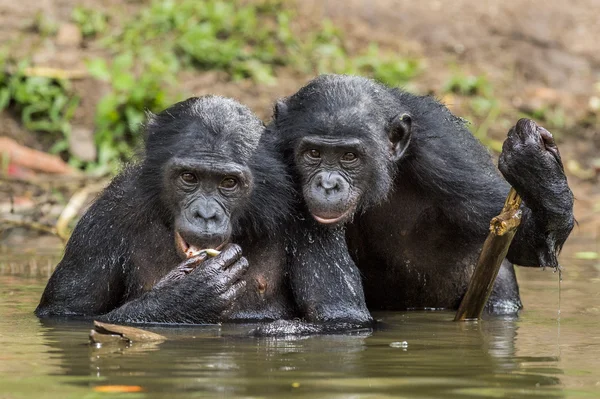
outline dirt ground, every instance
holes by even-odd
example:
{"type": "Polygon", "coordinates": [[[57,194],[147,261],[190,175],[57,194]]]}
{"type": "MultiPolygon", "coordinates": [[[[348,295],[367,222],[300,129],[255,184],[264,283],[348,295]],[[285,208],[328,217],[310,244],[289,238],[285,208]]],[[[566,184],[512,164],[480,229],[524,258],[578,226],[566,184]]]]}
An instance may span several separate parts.
{"type": "MultiPolygon", "coordinates": [[[[518,108],[529,101],[559,106],[576,120],[589,111],[591,98],[600,96],[600,36],[600,0],[572,0],[567,3],[560,0],[456,0],[452,1],[430,0],[415,1],[407,0],[307,0],[297,2],[299,9],[299,24],[307,26],[328,17],[344,28],[351,49],[358,51],[374,40],[388,50],[422,59],[426,68],[411,86],[421,93],[438,93],[453,72],[453,65],[466,73],[485,74],[494,87],[494,94],[504,106],[518,108]]],[[[84,46],[69,46],[52,39],[41,40],[31,27],[36,15],[42,14],[60,24],[68,22],[73,8],[78,5],[103,9],[121,9],[124,16],[146,3],[142,1],[95,0],[0,0],[0,43],[18,41],[18,52],[33,53],[33,61],[40,65],[73,69],[82,68],[84,59],[103,53],[101,49],[84,46]]],[[[275,86],[257,85],[249,81],[230,82],[221,73],[188,71],[181,76],[191,93],[198,95],[213,93],[234,97],[247,104],[265,119],[269,117],[274,99],[292,93],[311,77],[282,71],[275,86]]],[[[585,169],[600,157],[600,126],[576,126],[561,136],[560,148],[566,165],[572,160],[585,169]]],[[[582,179],[567,166],[571,184],[578,199],[576,213],[579,220],[591,220],[592,227],[600,222],[598,207],[600,196],[598,178],[582,179]]],[[[86,80],[76,84],[76,89],[85,96],[73,123],[80,126],[93,126],[95,104],[102,94],[102,85],[95,81],[86,80]]],[[[6,135],[33,147],[41,147],[35,136],[25,130],[5,112],[0,117],[0,135],[6,135]]],[[[506,126],[492,127],[492,134],[499,137],[505,134],[506,126]]],[[[460,114],[460,108],[447,105],[460,114]]]]}

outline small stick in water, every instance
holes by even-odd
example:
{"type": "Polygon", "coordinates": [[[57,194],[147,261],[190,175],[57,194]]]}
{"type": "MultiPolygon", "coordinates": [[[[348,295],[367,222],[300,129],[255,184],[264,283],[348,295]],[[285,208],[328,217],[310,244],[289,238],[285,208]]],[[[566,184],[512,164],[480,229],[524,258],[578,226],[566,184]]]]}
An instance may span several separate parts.
{"type": "Polygon", "coordinates": [[[455,316],[454,321],[461,321],[477,319],[481,319],[481,315],[491,292],[501,264],[505,258],[512,240],[521,221],[521,213],[520,209],[521,199],[515,190],[511,188],[501,213],[490,221],[490,232],[484,244],[466,293],[455,316]]]}
{"type": "Polygon", "coordinates": [[[104,323],[98,321],[94,321],[94,328],[90,333],[89,339],[92,344],[125,343],[130,344],[134,342],[147,342],[151,341],[156,342],[161,342],[167,339],[164,336],[148,331],[137,328],[127,326],[104,323]]]}

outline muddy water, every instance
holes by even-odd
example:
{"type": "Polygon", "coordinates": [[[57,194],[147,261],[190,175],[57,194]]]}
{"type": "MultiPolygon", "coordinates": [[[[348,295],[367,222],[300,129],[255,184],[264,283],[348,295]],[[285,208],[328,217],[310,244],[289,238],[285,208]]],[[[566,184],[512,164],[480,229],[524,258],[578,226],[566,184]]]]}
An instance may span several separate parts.
{"type": "Polygon", "coordinates": [[[337,336],[319,336],[296,339],[258,339],[243,336],[250,326],[156,329],[171,339],[159,345],[134,345],[128,348],[116,347],[93,348],[87,345],[89,323],[41,322],[32,314],[57,255],[12,255],[3,253],[0,263],[0,398],[162,397],[177,398],[202,397],[341,397],[470,398],[498,397],[517,398],[581,397],[600,398],[600,260],[576,260],[577,252],[598,250],[598,240],[580,237],[571,240],[561,257],[565,269],[560,295],[557,275],[548,270],[520,269],[518,273],[525,309],[518,318],[494,318],[478,323],[453,323],[451,312],[401,312],[376,314],[386,326],[374,333],[337,336]]]}

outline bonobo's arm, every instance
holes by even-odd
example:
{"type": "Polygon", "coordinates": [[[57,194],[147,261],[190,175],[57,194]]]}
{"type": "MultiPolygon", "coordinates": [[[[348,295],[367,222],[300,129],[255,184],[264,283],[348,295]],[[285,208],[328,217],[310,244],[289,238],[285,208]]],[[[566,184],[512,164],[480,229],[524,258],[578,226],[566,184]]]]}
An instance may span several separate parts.
{"type": "Polygon", "coordinates": [[[113,183],[105,192],[90,208],[78,223],[65,249],[64,255],[48,282],[35,313],[40,317],[61,316],[91,316],[105,313],[121,303],[126,292],[126,279],[129,272],[128,241],[125,235],[121,234],[118,222],[110,211],[113,193],[119,190],[118,183],[113,183]],[[102,224],[98,221],[102,217],[102,224]]]}
{"type": "Polygon", "coordinates": [[[234,300],[243,290],[245,283],[241,278],[248,268],[248,262],[243,257],[239,246],[231,245],[215,258],[208,259],[204,256],[198,256],[188,259],[161,280],[148,292],[128,301],[126,295],[124,267],[115,267],[103,262],[109,260],[97,254],[99,258],[90,257],[87,264],[83,263],[77,264],[78,257],[70,255],[68,250],[48,284],[36,312],[39,317],[61,316],[72,317],[95,318],[99,320],[118,323],[191,323],[198,324],[215,323],[223,317],[234,300]]]}
{"type": "Polygon", "coordinates": [[[240,247],[236,245],[230,245],[217,257],[207,259],[205,255],[196,256],[187,260],[157,283],[153,289],[139,297],[128,302],[116,309],[96,319],[116,323],[162,323],[185,324],[202,324],[215,323],[221,320],[226,314],[233,302],[243,290],[245,286],[245,281],[241,279],[249,266],[247,260],[242,255],[240,247]]]}
{"type": "Polygon", "coordinates": [[[343,329],[363,327],[371,325],[373,321],[366,306],[360,274],[358,269],[351,258],[346,244],[344,228],[328,228],[319,225],[308,215],[305,220],[299,220],[291,229],[289,247],[293,248],[288,256],[291,286],[295,300],[300,311],[306,321],[331,326],[326,329],[328,333],[336,329],[343,329]]]}
{"type": "MultiPolygon", "coordinates": [[[[207,261],[180,281],[174,281],[172,272],[159,282],[156,288],[138,298],[132,300],[132,286],[151,284],[139,271],[145,268],[158,268],[154,265],[135,265],[131,258],[130,238],[132,233],[123,227],[127,223],[124,216],[119,219],[112,196],[119,188],[114,185],[92,206],[77,225],[66,247],[64,256],[49,280],[35,313],[40,317],[51,317],[56,316],[89,318],[109,313],[102,319],[117,322],[185,322],[207,323],[216,321],[216,317],[230,305],[237,294],[243,287],[243,283],[238,284],[239,276],[247,269],[247,263],[238,246],[233,246],[218,257],[207,261]]],[[[201,262],[200,257],[183,262],[174,272],[195,266],[201,262]]]]}
{"type": "Polygon", "coordinates": [[[371,327],[374,323],[366,306],[360,274],[349,254],[343,228],[328,228],[320,226],[308,215],[304,219],[296,220],[287,232],[288,267],[292,292],[303,320],[280,320],[262,325],[251,332],[256,336],[275,336],[328,334],[371,327]]]}
{"type": "Polygon", "coordinates": [[[568,185],[559,152],[550,133],[530,120],[521,119],[509,132],[499,159],[499,168],[505,178],[515,189],[524,201],[522,222],[514,238],[507,255],[508,261],[523,266],[545,266],[558,267],[557,256],[574,225],[573,208],[573,195],[568,185]]]}

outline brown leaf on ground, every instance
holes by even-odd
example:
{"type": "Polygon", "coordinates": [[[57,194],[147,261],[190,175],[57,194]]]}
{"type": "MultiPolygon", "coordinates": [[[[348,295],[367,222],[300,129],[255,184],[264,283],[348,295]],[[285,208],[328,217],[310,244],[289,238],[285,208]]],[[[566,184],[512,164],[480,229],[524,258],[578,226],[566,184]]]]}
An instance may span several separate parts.
{"type": "Polygon", "coordinates": [[[41,172],[56,174],[73,174],[76,172],[59,157],[39,151],[20,145],[14,140],[7,137],[0,137],[0,156],[3,160],[3,163],[7,163],[41,172]]]}

